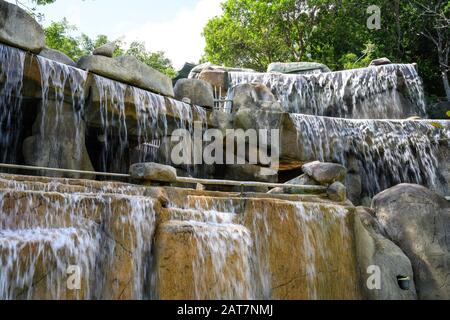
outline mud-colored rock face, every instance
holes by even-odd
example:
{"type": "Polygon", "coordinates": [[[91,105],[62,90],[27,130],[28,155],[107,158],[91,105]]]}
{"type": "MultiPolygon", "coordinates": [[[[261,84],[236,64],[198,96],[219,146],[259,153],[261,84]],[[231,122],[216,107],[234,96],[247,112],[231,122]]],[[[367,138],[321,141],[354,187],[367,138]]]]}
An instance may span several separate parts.
{"type": "Polygon", "coordinates": [[[411,261],[418,295],[420,299],[450,299],[450,285],[448,279],[450,267],[450,243],[447,235],[450,227],[450,205],[443,197],[421,186],[408,184],[402,184],[381,193],[374,198],[372,207],[376,210],[376,216],[385,230],[388,237],[402,249],[411,261]]]}
{"type": "Polygon", "coordinates": [[[306,203],[304,204],[274,199],[262,199],[222,198],[189,195],[183,208],[169,208],[164,214],[166,222],[159,226],[156,238],[157,290],[160,299],[221,299],[226,298],[241,299],[360,299],[355,263],[353,236],[351,230],[352,216],[347,209],[327,204],[306,203]]]}
{"type": "Polygon", "coordinates": [[[148,188],[124,184],[78,180],[1,175],[0,182],[0,297],[14,299],[141,299],[149,298],[172,299],[360,299],[352,229],[353,211],[316,196],[249,194],[243,197],[233,193],[210,192],[171,188],[148,188]],[[70,277],[74,272],[81,274],[79,282],[70,277]],[[80,289],[73,290],[72,284],[80,289]]]}

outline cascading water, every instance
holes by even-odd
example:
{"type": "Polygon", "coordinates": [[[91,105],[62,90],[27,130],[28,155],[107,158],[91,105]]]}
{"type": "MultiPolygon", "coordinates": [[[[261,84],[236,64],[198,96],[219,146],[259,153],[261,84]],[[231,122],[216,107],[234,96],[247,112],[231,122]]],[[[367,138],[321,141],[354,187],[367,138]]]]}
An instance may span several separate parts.
{"type": "Polygon", "coordinates": [[[400,119],[416,115],[422,117],[425,113],[425,103],[422,82],[414,66],[406,64],[395,64],[385,66],[307,75],[293,75],[273,73],[253,73],[229,72],[229,78],[230,88],[227,99],[233,99],[233,87],[240,84],[256,82],[266,85],[280,101],[286,112],[307,114],[312,115],[359,119],[400,119]]]}
{"type": "Polygon", "coordinates": [[[120,298],[141,299],[148,297],[144,288],[151,264],[151,249],[155,223],[154,200],[138,196],[116,195],[98,193],[55,193],[39,191],[22,191],[4,189],[0,191],[0,255],[0,299],[116,299],[120,298]],[[70,287],[70,273],[79,271],[80,283],[74,282],[75,288],[70,287]]]}
{"type": "Polygon", "coordinates": [[[348,168],[348,157],[352,156],[357,159],[362,178],[363,194],[371,197],[383,190],[400,183],[414,183],[426,186],[432,189],[437,188],[438,170],[438,162],[437,155],[440,138],[449,139],[450,133],[447,129],[437,128],[427,121],[351,120],[291,114],[290,117],[296,129],[298,138],[298,158],[303,161],[312,161],[316,160],[341,163],[348,168]]]}
{"type": "MultiPolygon", "coordinates": [[[[354,257],[352,249],[351,212],[343,207],[266,199],[222,198],[203,196],[188,196],[183,208],[173,206],[168,209],[172,226],[182,228],[184,234],[188,228],[191,241],[184,238],[183,243],[188,242],[192,263],[193,292],[183,292],[188,297],[207,299],[282,299],[288,290],[292,299],[353,299],[358,297],[357,280],[354,257]],[[329,282],[340,282],[336,286],[330,287],[329,282]],[[294,285],[296,289],[289,291],[289,285],[294,285]],[[191,251],[190,246],[195,246],[191,251]]],[[[189,272],[185,277],[190,279],[189,272]]]]}
{"type": "Polygon", "coordinates": [[[104,149],[102,159],[102,169],[106,171],[106,164],[116,163],[116,167],[108,169],[117,172],[127,172],[128,168],[127,151],[132,145],[136,144],[137,155],[133,161],[152,161],[170,164],[170,154],[161,155],[157,152],[162,140],[171,136],[176,129],[184,129],[187,133],[192,134],[194,127],[194,121],[200,122],[202,127],[206,128],[206,111],[201,107],[193,106],[171,98],[161,96],[141,89],[125,85],[109,79],[94,75],[95,82],[98,88],[101,116],[101,124],[103,128],[103,140],[104,149]],[[129,104],[135,105],[132,111],[127,109],[129,104]],[[130,117],[130,113],[135,114],[135,119],[130,117]]]}
{"type": "Polygon", "coordinates": [[[25,56],[25,52],[5,45],[0,44],[0,161],[4,163],[15,163],[19,139],[22,116],[21,107],[23,79],[25,56]]]}
{"type": "Polygon", "coordinates": [[[26,164],[48,167],[72,169],[91,169],[86,163],[90,163],[85,148],[85,126],[84,122],[85,90],[87,72],[38,56],[36,58],[38,63],[41,77],[41,102],[37,118],[33,128],[33,135],[24,142],[25,158],[26,164]]]}

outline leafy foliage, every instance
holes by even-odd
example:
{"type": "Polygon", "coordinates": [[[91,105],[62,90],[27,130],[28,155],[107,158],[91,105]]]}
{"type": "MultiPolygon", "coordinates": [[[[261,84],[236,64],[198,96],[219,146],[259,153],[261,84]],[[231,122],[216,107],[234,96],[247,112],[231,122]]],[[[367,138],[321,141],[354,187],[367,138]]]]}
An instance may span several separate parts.
{"type": "MultiPolygon", "coordinates": [[[[46,41],[47,46],[60,51],[64,53],[76,62],[82,56],[91,54],[93,50],[111,41],[104,35],[99,35],[94,40],[85,34],[78,36],[73,36],[73,33],[77,31],[76,27],[69,24],[67,20],[63,19],[62,21],[52,23],[45,29],[46,41]]],[[[176,73],[169,59],[165,56],[164,52],[148,52],[142,42],[132,42],[130,46],[126,49],[123,42],[119,40],[114,42],[118,45],[113,56],[128,55],[132,55],[142,62],[155,69],[171,77],[175,77],[176,73]]]]}
{"type": "MultiPolygon", "coordinates": [[[[450,7],[449,1],[439,0],[348,0],[343,1],[327,0],[227,0],[222,4],[223,11],[222,15],[211,19],[204,28],[203,34],[206,40],[206,46],[203,60],[228,66],[249,67],[263,72],[270,62],[313,61],[321,62],[336,70],[367,66],[371,59],[385,56],[395,62],[417,62],[429,93],[442,96],[444,91],[441,77],[442,63],[438,63],[438,51],[434,42],[425,36],[428,32],[448,43],[450,26],[448,22],[450,7]],[[370,30],[367,26],[368,13],[367,8],[373,4],[381,7],[381,30],[370,30]],[[434,15],[430,12],[426,13],[425,7],[438,11],[434,15]]],[[[444,63],[448,68],[448,56],[444,63]]]]}

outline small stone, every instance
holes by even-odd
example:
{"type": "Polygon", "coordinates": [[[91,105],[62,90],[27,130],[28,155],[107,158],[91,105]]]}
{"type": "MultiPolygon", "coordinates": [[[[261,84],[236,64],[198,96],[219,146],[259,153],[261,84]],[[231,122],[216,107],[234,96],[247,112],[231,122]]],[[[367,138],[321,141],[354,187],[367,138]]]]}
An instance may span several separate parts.
{"type": "Polygon", "coordinates": [[[110,42],[97,48],[93,51],[93,55],[105,56],[106,57],[112,58],[115,50],[116,50],[117,46],[115,42],[110,42]]]}
{"type": "Polygon", "coordinates": [[[371,62],[369,66],[379,66],[392,64],[392,63],[388,58],[384,57],[382,58],[376,59],[372,61],[371,62]]]}
{"type": "Polygon", "coordinates": [[[339,182],[335,182],[328,188],[327,193],[328,197],[333,201],[338,202],[344,202],[346,199],[347,188],[341,183],[339,182]]]}
{"type": "Polygon", "coordinates": [[[145,180],[165,182],[177,182],[177,174],[176,169],[170,166],[160,164],[156,163],[139,163],[131,166],[130,169],[130,174],[132,178],[141,180],[145,180]]]}

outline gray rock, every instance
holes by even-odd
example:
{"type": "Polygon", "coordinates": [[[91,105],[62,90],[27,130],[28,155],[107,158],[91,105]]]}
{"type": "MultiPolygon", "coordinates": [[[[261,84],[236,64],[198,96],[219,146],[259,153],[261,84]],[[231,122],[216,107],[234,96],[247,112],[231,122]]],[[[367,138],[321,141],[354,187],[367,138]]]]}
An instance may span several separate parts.
{"type": "Polygon", "coordinates": [[[345,185],[347,188],[347,195],[349,200],[355,205],[359,205],[361,201],[362,185],[362,180],[360,175],[359,174],[349,173],[351,174],[347,174],[345,181],[345,185]]]}
{"type": "Polygon", "coordinates": [[[174,95],[171,79],[165,75],[139,61],[135,57],[129,56],[123,56],[114,59],[97,55],[83,56],[76,65],[80,68],[108,78],[126,83],[140,88],[158,93],[166,96],[173,97],[174,95]]]}
{"type": "Polygon", "coordinates": [[[15,5],[5,1],[0,1],[0,41],[9,45],[30,51],[34,53],[39,53],[45,46],[45,35],[42,28],[26,11],[15,5]]]}
{"type": "MultiPolygon", "coordinates": [[[[77,118],[72,105],[64,102],[62,106],[51,99],[45,107],[45,112],[41,109],[32,128],[32,136],[24,140],[23,147],[23,153],[26,165],[54,168],[60,168],[87,171],[94,171],[85,143],[85,126],[84,121],[77,118]]],[[[95,179],[95,175],[90,175],[74,173],[57,173],[43,170],[41,174],[45,176],[56,177],[95,179]]]]}
{"type": "Polygon", "coordinates": [[[365,207],[370,208],[372,204],[372,198],[368,197],[363,197],[361,200],[361,206],[365,207]]]}
{"type": "Polygon", "coordinates": [[[64,53],[50,48],[45,48],[38,54],[41,56],[48,59],[64,64],[74,67],[76,67],[76,63],[64,53]]]}
{"type": "Polygon", "coordinates": [[[416,300],[417,296],[414,283],[413,270],[409,259],[402,250],[387,238],[377,220],[368,212],[360,207],[356,209],[354,227],[355,233],[356,253],[361,281],[361,290],[365,298],[369,300],[416,300]],[[369,280],[373,274],[370,268],[374,266],[379,267],[380,275],[380,289],[370,289],[368,284],[374,284],[369,280]],[[410,277],[410,290],[402,290],[399,285],[397,280],[397,276],[410,277]]]}
{"type": "MultiPolygon", "coordinates": [[[[233,88],[234,94],[233,99],[233,111],[235,112],[241,109],[249,109],[258,110],[263,108],[263,103],[266,107],[272,103],[276,103],[277,101],[275,97],[268,87],[267,89],[265,85],[258,83],[247,84],[249,83],[239,85],[233,88]]],[[[279,111],[282,111],[281,106],[280,107],[279,111]]]]}
{"type": "Polygon", "coordinates": [[[196,66],[192,69],[191,70],[189,75],[188,78],[193,79],[198,79],[201,73],[206,70],[219,70],[229,72],[253,72],[255,71],[251,69],[237,68],[233,68],[215,65],[209,62],[207,62],[196,66]]]}
{"type": "Polygon", "coordinates": [[[384,57],[382,58],[376,59],[372,61],[371,62],[369,66],[379,66],[392,64],[392,63],[388,58],[384,57]]]}
{"type": "Polygon", "coordinates": [[[373,200],[373,207],[376,211],[376,216],[386,232],[387,236],[402,249],[410,259],[413,267],[417,292],[420,299],[450,299],[450,283],[449,279],[450,269],[450,238],[447,233],[450,228],[450,204],[445,198],[419,185],[401,184],[378,194],[373,200]]]}
{"type": "Polygon", "coordinates": [[[130,167],[130,174],[134,179],[154,181],[167,182],[176,182],[177,178],[177,173],[176,169],[170,166],[160,164],[156,163],[140,163],[134,164],[130,167]]]}
{"type": "Polygon", "coordinates": [[[285,74],[306,74],[315,73],[332,72],[326,65],[320,63],[312,62],[300,62],[282,63],[276,62],[270,64],[268,68],[267,72],[277,72],[285,74]]]}
{"type": "Polygon", "coordinates": [[[331,184],[335,182],[344,182],[347,174],[347,169],[341,165],[333,163],[324,163],[317,161],[305,164],[302,168],[303,172],[305,173],[321,184],[327,185],[331,184]]]}
{"type": "Polygon", "coordinates": [[[329,198],[333,201],[338,202],[342,202],[346,201],[347,192],[346,188],[343,184],[339,182],[336,182],[329,186],[327,190],[327,194],[329,198]]]}
{"type": "Polygon", "coordinates": [[[197,79],[181,79],[177,81],[174,90],[175,98],[179,100],[186,98],[190,99],[191,103],[198,106],[205,107],[214,108],[214,95],[212,85],[205,81],[197,79]]]}
{"type": "Polygon", "coordinates": [[[106,57],[112,58],[117,47],[117,44],[114,42],[109,42],[97,48],[93,51],[93,55],[105,56],[106,57]]]}

